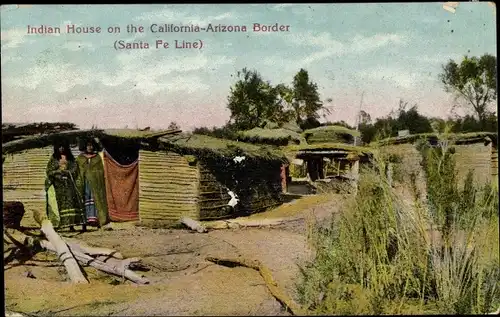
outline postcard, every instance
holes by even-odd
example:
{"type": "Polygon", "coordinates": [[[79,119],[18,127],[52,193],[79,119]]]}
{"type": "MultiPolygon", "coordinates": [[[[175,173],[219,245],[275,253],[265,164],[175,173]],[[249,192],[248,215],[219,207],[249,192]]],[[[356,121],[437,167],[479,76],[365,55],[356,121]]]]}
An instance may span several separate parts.
{"type": "Polygon", "coordinates": [[[496,5],[492,2],[389,3],[152,4],[80,5],[1,5],[2,174],[6,316],[230,315],[499,314],[498,154],[496,5]]]}

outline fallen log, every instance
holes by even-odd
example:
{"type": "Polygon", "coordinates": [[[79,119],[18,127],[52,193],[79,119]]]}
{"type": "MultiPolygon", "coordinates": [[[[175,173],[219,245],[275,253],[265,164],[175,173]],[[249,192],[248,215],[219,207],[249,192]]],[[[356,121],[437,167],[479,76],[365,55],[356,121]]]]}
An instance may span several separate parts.
{"type": "Polygon", "coordinates": [[[106,256],[115,258],[119,259],[123,259],[123,255],[119,252],[115,250],[106,248],[96,247],[92,247],[87,245],[83,243],[72,239],[73,240],[64,239],[68,245],[71,249],[71,250],[78,251],[85,254],[93,256],[106,256]]]}
{"type": "Polygon", "coordinates": [[[200,233],[201,233],[207,232],[207,229],[199,222],[187,217],[182,217],[184,218],[181,218],[180,222],[192,230],[194,230],[200,233]]]}
{"type": "Polygon", "coordinates": [[[51,222],[47,219],[41,220],[41,230],[50,243],[52,244],[55,252],[57,252],[59,259],[64,265],[68,273],[70,280],[74,283],[89,283],[83,274],[77,261],[74,257],[70,250],[68,246],[63,240],[56,232],[53,227],[51,222]]]}
{"type": "Polygon", "coordinates": [[[273,278],[270,270],[259,261],[257,260],[240,259],[207,257],[206,260],[216,264],[230,267],[239,266],[250,268],[258,271],[263,278],[267,287],[271,293],[284,307],[289,312],[294,315],[307,315],[305,310],[303,309],[288,296],[285,293],[277,284],[273,278]]]}
{"type": "MultiPolygon", "coordinates": [[[[140,284],[149,284],[149,280],[140,276],[134,272],[128,269],[131,263],[139,261],[135,258],[122,260],[110,258],[103,257],[99,258],[94,258],[88,255],[74,249],[73,253],[75,257],[78,261],[84,265],[91,266],[97,269],[102,271],[116,276],[123,277],[135,283],[140,284]],[[102,261],[106,259],[106,262],[102,261]]],[[[45,249],[56,252],[56,248],[48,241],[40,241],[41,246],[45,249]]]]}

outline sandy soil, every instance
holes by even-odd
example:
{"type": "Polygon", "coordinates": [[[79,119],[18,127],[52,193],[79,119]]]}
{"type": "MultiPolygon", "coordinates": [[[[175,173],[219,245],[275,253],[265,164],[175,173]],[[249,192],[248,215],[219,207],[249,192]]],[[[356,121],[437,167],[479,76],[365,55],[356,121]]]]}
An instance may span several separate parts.
{"type": "Polygon", "coordinates": [[[84,315],[90,316],[117,315],[125,316],[154,315],[288,315],[271,295],[258,272],[247,268],[228,268],[205,261],[206,256],[221,257],[242,257],[259,260],[271,270],[276,281],[292,298],[297,299],[295,288],[299,271],[298,267],[311,258],[312,253],[307,243],[306,230],[308,219],[315,218],[323,222],[339,209],[343,198],[314,196],[295,200],[275,210],[250,217],[251,218],[294,217],[301,216],[301,220],[275,228],[259,228],[215,230],[202,234],[184,230],[150,229],[126,226],[117,230],[79,234],[76,238],[92,245],[117,249],[126,257],[140,257],[151,270],[142,274],[151,280],[151,285],[138,286],[90,268],[85,268],[91,282],[89,285],[72,285],[67,282],[64,270],[53,255],[41,252],[23,265],[5,268],[6,306],[8,310],[41,316],[84,315]]]}

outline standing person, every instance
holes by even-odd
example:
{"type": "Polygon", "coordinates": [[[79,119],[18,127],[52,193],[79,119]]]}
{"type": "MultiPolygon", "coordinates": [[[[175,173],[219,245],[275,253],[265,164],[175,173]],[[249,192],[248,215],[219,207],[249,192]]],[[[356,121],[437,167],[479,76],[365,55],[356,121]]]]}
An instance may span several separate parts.
{"type": "Polygon", "coordinates": [[[60,228],[69,227],[72,232],[75,225],[83,225],[85,220],[83,215],[82,202],[77,186],[76,181],[78,179],[79,169],[74,157],[71,152],[69,143],[63,141],[59,141],[54,144],[54,151],[47,165],[45,186],[47,202],[47,216],[55,228],[60,228]]]}
{"type": "Polygon", "coordinates": [[[80,173],[79,181],[78,182],[81,195],[84,197],[84,205],[86,220],[86,224],[98,227],[102,227],[108,223],[108,210],[106,192],[104,170],[104,165],[101,156],[97,153],[98,145],[94,139],[89,138],[85,144],[84,151],[78,156],[77,161],[79,167],[80,173]]]}

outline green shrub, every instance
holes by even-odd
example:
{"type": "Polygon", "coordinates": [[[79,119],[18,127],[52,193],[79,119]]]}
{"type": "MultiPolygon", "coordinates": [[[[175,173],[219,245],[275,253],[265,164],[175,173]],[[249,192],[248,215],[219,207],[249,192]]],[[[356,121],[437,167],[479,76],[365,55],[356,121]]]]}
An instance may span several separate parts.
{"type": "Polygon", "coordinates": [[[420,146],[427,183],[427,199],[423,201],[416,189],[416,177],[411,177],[414,201],[403,200],[388,184],[385,172],[387,159],[375,155],[373,168],[366,169],[361,173],[357,195],[352,197],[338,219],[334,219],[328,229],[315,228],[310,238],[316,249],[316,258],[302,268],[298,290],[302,304],[314,314],[390,314],[419,313],[473,314],[492,312],[500,304],[498,256],[498,236],[493,235],[493,224],[498,223],[498,192],[489,186],[480,189],[472,182],[474,173],[470,172],[462,188],[458,184],[453,153],[446,147],[432,147],[424,145],[420,146]]]}

